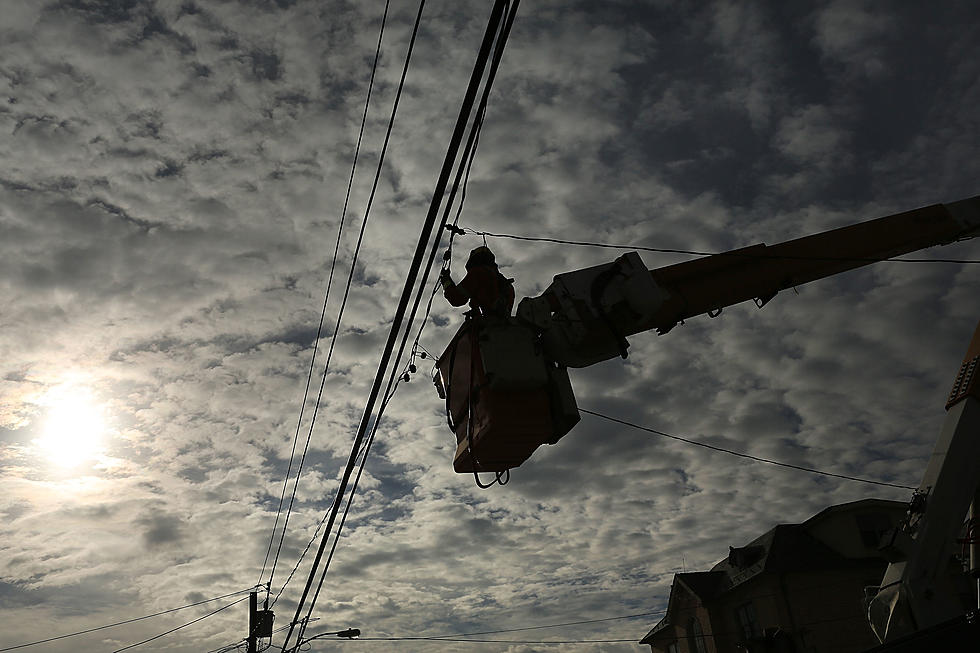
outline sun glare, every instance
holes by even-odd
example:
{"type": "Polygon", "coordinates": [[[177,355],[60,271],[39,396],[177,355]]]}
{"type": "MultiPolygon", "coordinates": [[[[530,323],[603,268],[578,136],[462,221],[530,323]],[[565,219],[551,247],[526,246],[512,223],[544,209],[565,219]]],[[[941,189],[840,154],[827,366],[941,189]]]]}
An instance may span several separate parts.
{"type": "Polygon", "coordinates": [[[92,460],[100,453],[106,428],[102,409],[89,392],[75,388],[61,388],[49,394],[47,415],[42,436],[35,441],[47,459],[51,462],[63,467],[74,467],[84,462],[92,460]]]}

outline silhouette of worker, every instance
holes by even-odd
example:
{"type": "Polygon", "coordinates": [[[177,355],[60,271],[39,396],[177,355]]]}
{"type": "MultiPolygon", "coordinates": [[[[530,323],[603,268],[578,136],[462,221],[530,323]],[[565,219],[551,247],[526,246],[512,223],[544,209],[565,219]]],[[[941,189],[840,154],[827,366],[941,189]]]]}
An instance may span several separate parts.
{"type": "Polygon", "coordinates": [[[470,313],[493,317],[510,317],[515,298],[512,279],[508,279],[500,273],[492,251],[485,245],[471,251],[469,258],[466,263],[466,274],[459,284],[454,283],[448,270],[444,268],[440,275],[440,281],[443,287],[445,298],[454,306],[461,306],[468,301],[471,308],[470,313]]]}

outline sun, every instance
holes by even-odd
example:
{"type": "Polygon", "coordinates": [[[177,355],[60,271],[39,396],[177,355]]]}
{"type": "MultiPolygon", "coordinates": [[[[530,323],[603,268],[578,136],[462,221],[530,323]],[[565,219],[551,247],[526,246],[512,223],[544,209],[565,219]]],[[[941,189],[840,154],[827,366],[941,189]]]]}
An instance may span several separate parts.
{"type": "Polygon", "coordinates": [[[106,427],[103,409],[89,391],[75,387],[62,387],[51,391],[47,398],[48,410],[41,437],[35,440],[36,444],[50,462],[62,467],[75,467],[96,457],[101,453],[106,427]]]}

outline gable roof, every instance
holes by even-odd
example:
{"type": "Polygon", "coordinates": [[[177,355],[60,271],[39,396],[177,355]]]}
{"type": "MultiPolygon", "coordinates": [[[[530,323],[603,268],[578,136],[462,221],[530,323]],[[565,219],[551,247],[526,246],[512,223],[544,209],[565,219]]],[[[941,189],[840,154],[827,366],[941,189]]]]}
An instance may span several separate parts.
{"type": "Polygon", "coordinates": [[[712,570],[707,572],[696,572],[676,574],[675,579],[684,585],[688,591],[699,599],[702,603],[712,598],[725,588],[726,582],[726,578],[724,573],[712,570]]]}
{"type": "Polygon", "coordinates": [[[655,640],[657,635],[672,624],[672,618],[676,611],[675,606],[678,599],[675,590],[678,585],[695,597],[702,603],[706,602],[723,591],[727,585],[727,578],[723,572],[710,571],[706,572],[694,572],[675,574],[668,603],[667,613],[640,641],[639,644],[650,644],[655,640]]]}

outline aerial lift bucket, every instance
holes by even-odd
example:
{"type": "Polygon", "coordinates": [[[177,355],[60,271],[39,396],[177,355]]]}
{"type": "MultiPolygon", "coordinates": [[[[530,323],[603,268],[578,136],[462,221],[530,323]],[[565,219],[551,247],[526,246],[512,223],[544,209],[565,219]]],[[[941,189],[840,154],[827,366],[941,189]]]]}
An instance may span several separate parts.
{"type": "Polygon", "coordinates": [[[470,317],[461,327],[436,363],[435,385],[446,401],[447,418],[458,439],[453,464],[456,472],[502,472],[520,465],[542,444],[553,444],[572,428],[579,418],[566,369],[546,360],[532,330],[513,319],[470,317]]]}

